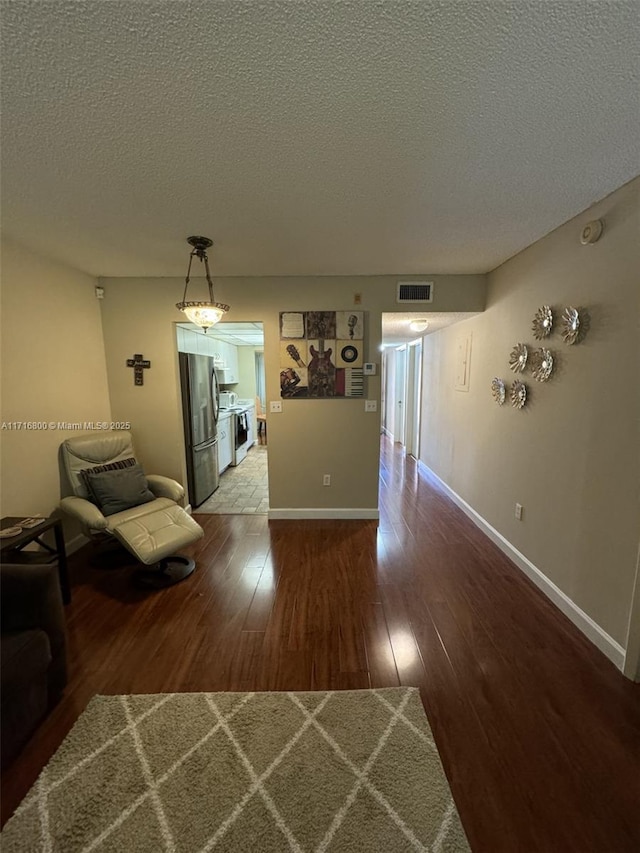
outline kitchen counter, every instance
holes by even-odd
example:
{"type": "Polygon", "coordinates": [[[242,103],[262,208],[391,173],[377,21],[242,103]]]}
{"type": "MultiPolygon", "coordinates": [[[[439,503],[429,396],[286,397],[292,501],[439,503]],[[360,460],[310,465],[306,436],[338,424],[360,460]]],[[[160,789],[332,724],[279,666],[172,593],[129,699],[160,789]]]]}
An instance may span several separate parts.
{"type": "Polygon", "coordinates": [[[255,408],[255,401],[239,401],[237,404],[231,407],[219,410],[220,416],[224,414],[230,414],[247,412],[251,409],[255,408]]]}

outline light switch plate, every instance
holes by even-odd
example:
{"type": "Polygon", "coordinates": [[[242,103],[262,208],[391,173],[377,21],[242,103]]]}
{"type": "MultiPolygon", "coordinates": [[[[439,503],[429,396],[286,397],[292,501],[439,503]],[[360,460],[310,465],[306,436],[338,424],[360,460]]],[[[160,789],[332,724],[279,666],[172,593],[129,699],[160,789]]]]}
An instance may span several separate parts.
{"type": "Polygon", "coordinates": [[[376,412],[377,410],[377,400],[365,400],[365,412],[376,412]]]}
{"type": "Polygon", "coordinates": [[[277,400],[279,401],[270,401],[270,413],[281,413],[282,411],[282,401],[277,400]]]}
{"type": "Polygon", "coordinates": [[[363,363],[363,375],[376,375],[377,367],[376,363],[363,363]]]}

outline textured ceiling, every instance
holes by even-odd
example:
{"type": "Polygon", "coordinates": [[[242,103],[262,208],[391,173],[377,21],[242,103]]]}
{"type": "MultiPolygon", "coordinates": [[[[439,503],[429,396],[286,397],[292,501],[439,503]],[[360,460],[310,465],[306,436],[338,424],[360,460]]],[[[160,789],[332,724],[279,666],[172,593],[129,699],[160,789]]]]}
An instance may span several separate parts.
{"type": "Polygon", "coordinates": [[[396,313],[382,313],[382,341],[385,346],[403,344],[420,338],[451,325],[476,316],[474,312],[412,313],[396,313]],[[428,321],[428,328],[420,332],[411,331],[409,323],[419,319],[424,319],[428,321]]]}
{"type": "Polygon", "coordinates": [[[5,231],[40,251],[97,275],[184,275],[190,233],[213,237],[212,269],[218,275],[257,275],[486,272],[639,173],[639,7],[635,0],[412,2],[330,2],[179,2],[2,0],[2,224],[5,231]]]}

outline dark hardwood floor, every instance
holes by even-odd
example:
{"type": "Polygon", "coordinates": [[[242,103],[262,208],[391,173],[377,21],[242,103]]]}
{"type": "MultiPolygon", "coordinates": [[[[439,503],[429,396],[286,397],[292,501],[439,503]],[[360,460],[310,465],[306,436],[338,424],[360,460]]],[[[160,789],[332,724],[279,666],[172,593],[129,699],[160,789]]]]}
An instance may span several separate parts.
{"type": "Polygon", "coordinates": [[[192,551],[199,565],[193,577],[169,590],[146,594],[130,586],[130,567],[107,570],[90,567],[87,548],[72,557],[73,602],[68,606],[70,680],[65,695],[3,778],[3,821],[7,819],[94,693],[340,689],[403,685],[418,685],[471,847],[477,853],[636,853],[640,848],[640,686],[627,681],[416,466],[385,439],[381,472],[381,523],[353,521],[268,522],[265,516],[197,516],[207,535],[192,551]]]}

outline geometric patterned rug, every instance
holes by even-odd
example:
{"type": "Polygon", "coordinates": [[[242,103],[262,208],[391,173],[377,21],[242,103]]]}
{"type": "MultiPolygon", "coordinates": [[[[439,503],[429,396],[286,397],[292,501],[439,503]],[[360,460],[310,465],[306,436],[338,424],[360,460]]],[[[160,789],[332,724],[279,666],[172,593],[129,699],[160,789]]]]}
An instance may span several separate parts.
{"type": "Polygon", "coordinates": [[[369,690],[317,692],[159,694],[94,697],[5,828],[1,836],[3,853],[91,853],[155,853],[159,851],[251,853],[366,851],[432,851],[436,853],[460,853],[469,849],[416,687],[369,690]]]}

